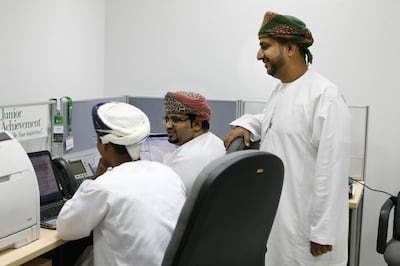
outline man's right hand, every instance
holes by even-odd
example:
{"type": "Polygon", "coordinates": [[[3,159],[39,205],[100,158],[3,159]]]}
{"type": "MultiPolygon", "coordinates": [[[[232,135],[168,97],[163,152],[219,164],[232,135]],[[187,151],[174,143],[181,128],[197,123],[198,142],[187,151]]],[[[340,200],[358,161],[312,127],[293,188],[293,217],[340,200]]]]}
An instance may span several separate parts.
{"type": "Polygon", "coordinates": [[[233,128],[232,128],[224,138],[224,144],[226,148],[229,147],[230,143],[235,139],[239,137],[243,137],[244,139],[245,146],[248,147],[250,146],[250,132],[246,129],[242,127],[238,126],[233,128]]]}
{"type": "Polygon", "coordinates": [[[332,245],[325,245],[310,241],[310,251],[313,256],[319,256],[331,251],[332,251],[332,245]]]}
{"type": "Polygon", "coordinates": [[[108,163],[101,157],[99,160],[97,168],[95,175],[93,179],[95,179],[99,176],[106,172],[109,167],[111,167],[112,166],[108,163]]]}

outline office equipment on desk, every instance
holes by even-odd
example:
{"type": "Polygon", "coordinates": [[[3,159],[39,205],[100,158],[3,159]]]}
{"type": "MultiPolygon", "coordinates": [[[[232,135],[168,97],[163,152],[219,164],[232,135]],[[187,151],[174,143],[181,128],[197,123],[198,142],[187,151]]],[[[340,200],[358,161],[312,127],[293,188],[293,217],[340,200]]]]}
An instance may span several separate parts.
{"type": "Polygon", "coordinates": [[[94,175],[93,169],[92,169],[91,165],[80,159],[76,160],[72,160],[68,161],[68,163],[71,169],[72,174],[74,177],[78,185],[80,185],[84,180],[88,179],[92,179],[94,175]]]}
{"type": "Polygon", "coordinates": [[[87,179],[93,179],[94,175],[94,172],[90,165],[81,159],[75,160],[66,160],[60,157],[53,159],[57,179],[60,183],[65,198],[70,199],[83,181],[87,179]]]}
{"type": "Polygon", "coordinates": [[[167,153],[172,151],[176,149],[177,147],[176,145],[169,142],[167,133],[151,133],[144,143],[142,145],[140,153],[140,158],[144,160],[148,160],[162,162],[163,156],[167,153]]]}
{"type": "Polygon", "coordinates": [[[0,250],[8,248],[16,248],[32,242],[40,237],[39,191],[36,177],[34,169],[25,151],[18,141],[9,133],[4,131],[0,133],[0,162],[1,160],[0,174],[0,250]]]}
{"type": "Polygon", "coordinates": [[[54,170],[50,152],[46,150],[42,151],[34,152],[28,154],[36,173],[37,180],[39,185],[40,197],[40,222],[42,227],[52,229],[56,229],[56,220],[60,210],[64,204],[63,195],[61,191],[60,186],[56,178],[54,170]]]}

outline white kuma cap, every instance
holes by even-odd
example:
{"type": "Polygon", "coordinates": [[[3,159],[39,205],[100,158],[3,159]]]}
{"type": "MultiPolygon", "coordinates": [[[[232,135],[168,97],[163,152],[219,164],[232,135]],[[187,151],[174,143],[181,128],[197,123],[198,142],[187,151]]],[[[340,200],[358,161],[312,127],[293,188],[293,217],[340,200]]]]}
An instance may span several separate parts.
{"type": "Polygon", "coordinates": [[[131,158],[135,160],[139,158],[140,150],[142,144],[150,134],[150,123],[148,118],[145,113],[136,107],[130,104],[121,102],[109,102],[107,103],[101,103],[94,106],[92,110],[92,115],[95,131],[103,144],[112,143],[125,146],[131,158]]]}

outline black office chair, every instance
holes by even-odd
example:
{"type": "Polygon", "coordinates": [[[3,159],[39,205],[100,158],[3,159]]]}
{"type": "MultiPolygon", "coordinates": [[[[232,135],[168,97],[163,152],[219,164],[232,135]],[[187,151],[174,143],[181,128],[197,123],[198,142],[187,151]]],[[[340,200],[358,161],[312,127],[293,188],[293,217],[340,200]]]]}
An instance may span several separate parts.
{"type": "Polygon", "coordinates": [[[247,150],[228,154],[214,161],[204,168],[197,178],[183,207],[175,229],[163,259],[162,266],[264,266],[265,259],[266,245],[276,212],[280,197],[283,180],[284,169],[282,161],[275,155],[265,152],[254,150],[247,150]]]}
{"type": "Polygon", "coordinates": [[[382,206],[380,212],[378,228],[377,245],[377,252],[384,255],[385,262],[390,266],[400,266],[400,192],[397,197],[390,197],[382,206]],[[388,222],[391,210],[394,206],[392,235],[390,240],[387,242],[388,236],[388,222]]]}
{"type": "Polygon", "coordinates": [[[259,147],[260,141],[251,141],[249,147],[246,147],[244,143],[244,138],[242,137],[237,137],[231,142],[227,149],[226,148],[227,153],[230,153],[235,151],[251,149],[257,149],[258,151],[259,147]]]}

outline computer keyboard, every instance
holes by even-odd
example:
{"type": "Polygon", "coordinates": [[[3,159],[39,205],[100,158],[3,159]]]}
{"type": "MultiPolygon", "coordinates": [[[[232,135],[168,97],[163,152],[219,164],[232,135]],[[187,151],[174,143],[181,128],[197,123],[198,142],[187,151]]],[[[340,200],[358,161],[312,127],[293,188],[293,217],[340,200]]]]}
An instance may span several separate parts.
{"type": "Polygon", "coordinates": [[[41,214],[41,220],[48,219],[48,218],[57,217],[64,203],[65,202],[61,201],[44,207],[42,205],[40,216],[41,214]]]}

